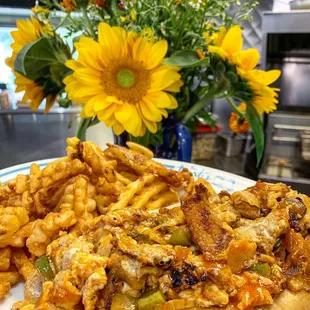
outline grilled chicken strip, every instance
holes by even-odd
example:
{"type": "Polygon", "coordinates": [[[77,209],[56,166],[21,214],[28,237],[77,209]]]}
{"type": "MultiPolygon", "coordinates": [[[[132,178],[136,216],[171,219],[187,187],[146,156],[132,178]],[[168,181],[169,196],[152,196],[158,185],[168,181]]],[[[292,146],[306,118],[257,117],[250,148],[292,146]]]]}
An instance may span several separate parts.
{"type": "Polygon", "coordinates": [[[227,224],[220,221],[213,210],[209,206],[208,200],[206,196],[207,190],[204,185],[201,184],[196,187],[196,194],[185,200],[182,206],[182,210],[185,216],[186,222],[191,232],[193,241],[200,247],[206,258],[211,260],[224,259],[225,251],[233,238],[233,233],[231,227],[227,224]]]}

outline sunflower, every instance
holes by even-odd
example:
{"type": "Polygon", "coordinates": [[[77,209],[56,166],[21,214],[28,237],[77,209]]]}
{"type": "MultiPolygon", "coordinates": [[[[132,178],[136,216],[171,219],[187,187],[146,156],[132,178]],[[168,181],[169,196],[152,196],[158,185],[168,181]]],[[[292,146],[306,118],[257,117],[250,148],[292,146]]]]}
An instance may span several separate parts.
{"type": "Polygon", "coordinates": [[[269,87],[273,83],[279,78],[281,74],[281,70],[271,70],[267,71],[254,69],[258,64],[260,56],[258,52],[254,49],[250,49],[245,51],[241,51],[236,57],[237,65],[237,71],[240,76],[245,79],[253,91],[254,95],[252,101],[252,103],[256,109],[259,114],[269,113],[277,109],[279,88],[269,87]]]}
{"type": "Polygon", "coordinates": [[[229,60],[233,64],[235,64],[235,56],[241,52],[243,43],[241,27],[238,25],[236,25],[231,28],[228,31],[224,26],[220,27],[219,31],[214,34],[210,37],[205,33],[206,42],[208,45],[208,49],[209,53],[213,54],[217,54],[224,60],[229,60]]]}
{"type": "MultiPolygon", "coordinates": [[[[245,133],[249,131],[250,127],[250,125],[246,117],[241,118],[236,112],[232,112],[229,121],[229,127],[233,133],[239,134],[240,133],[245,133]]],[[[246,105],[245,103],[241,103],[238,107],[238,110],[241,111],[245,111],[246,109],[246,105]]]]}
{"type": "Polygon", "coordinates": [[[108,127],[112,126],[115,134],[119,135],[125,130],[134,136],[143,136],[147,128],[152,133],[157,132],[157,123],[169,115],[166,109],[175,109],[178,105],[176,100],[169,92],[178,92],[183,84],[177,67],[167,66],[162,63],[167,51],[167,42],[163,40],[154,43],[134,32],[127,32],[123,29],[118,27],[112,27],[102,21],[99,25],[97,42],[89,38],[82,38],[75,46],[78,53],[78,59],[67,61],[66,65],[75,72],[64,79],[67,93],[70,99],[84,104],[82,115],[86,118],[97,116],[99,120],[105,123],[108,127]]]}
{"type": "Polygon", "coordinates": [[[22,99],[25,102],[30,100],[30,107],[35,110],[37,109],[44,98],[46,98],[46,103],[45,112],[46,114],[55,101],[57,96],[53,95],[49,95],[45,94],[44,88],[34,81],[29,79],[14,71],[14,63],[17,56],[24,46],[35,41],[41,37],[45,33],[51,34],[49,26],[47,27],[43,26],[36,18],[33,17],[29,20],[19,20],[16,22],[17,26],[17,30],[11,31],[11,35],[15,41],[11,44],[12,52],[12,56],[5,61],[8,66],[12,69],[16,78],[15,79],[16,88],[15,92],[26,91],[22,99]]]}
{"type": "Polygon", "coordinates": [[[210,36],[207,31],[204,34],[208,48],[209,53],[213,54],[217,54],[224,60],[228,60],[231,64],[236,65],[240,68],[246,71],[252,69],[257,66],[260,58],[260,54],[256,49],[252,48],[242,51],[243,42],[241,26],[236,25],[227,30],[224,26],[220,27],[219,31],[210,36]]]}
{"type": "Polygon", "coordinates": [[[12,56],[5,61],[10,68],[14,69],[14,63],[17,55],[20,50],[26,45],[35,41],[40,37],[41,37],[45,30],[44,26],[35,18],[31,16],[31,20],[19,20],[16,22],[17,30],[11,31],[11,35],[14,40],[14,42],[10,45],[13,51],[12,56]]]}
{"type": "Polygon", "coordinates": [[[255,69],[259,62],[260,56],[258,50],[251,48],[246,50],[242,50],[243,41],[242,38],[242,31],[240,26],[236,25],[228,30],[224,27],[221,27],[218,32],[209,37],[207,33],[205,35],[207,44],[209,44],[208,49],[209,53],[219,55],[223,61],[227,61],[236,67],[238,75],[250,86],[253,92],[253,98],[251,102],[254,106],[259,114],[268,113],[276,110],[278,101],[278,91],[281,89],[269,87],[269,85],[276,81],[281,76],[281,70],[276,70],[264,71],[255,69]]]}
{"type": "Polygon", "coordinates": [[[36,82],[29,79],[17,73],[15,73],[16,77],[15,82],[17,86],[16,91],[17,92],[25,91],[25,93],[22,99],[23,103],[24,102],[30,101],[30,108],[33,110],[37,110],[44,98],[46,99],[45,114],[48,112],[54,103],[57,97],[57,94],[52,94],[46,95],[43,87],[36,83],[36,82]]]}

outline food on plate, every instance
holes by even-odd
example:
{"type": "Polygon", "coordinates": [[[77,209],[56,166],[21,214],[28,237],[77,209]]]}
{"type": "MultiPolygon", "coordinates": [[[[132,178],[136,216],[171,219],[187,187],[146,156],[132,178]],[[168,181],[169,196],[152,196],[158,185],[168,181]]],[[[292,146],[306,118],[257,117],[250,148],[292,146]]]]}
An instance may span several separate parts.
{"type": "Polygon", "coordinates": [[[283,184],[269,184],[258,181],[253,187],[230,194],[224,191],[217,194],[210,183],[200,178],[195,180],[189,170],[174,171],[153,160],[151,151],[132,142],[128,143],[128,148],[109,144],[104,151],[91,142],[83,142],[75,138],[67,138],[67,156],[52,162],[42,169],[36,164],[32,164],[29,176],[20,175],[0,187],[0,299],[4,297],[17,282],[24,280],[24,300],[15,303],[11,308],[17,310],[112,309],[139,310],[210,309],[243,310],[247,309],[294,310],[310,309],[309,297],[310,285],[310,199],[283,184]]]}

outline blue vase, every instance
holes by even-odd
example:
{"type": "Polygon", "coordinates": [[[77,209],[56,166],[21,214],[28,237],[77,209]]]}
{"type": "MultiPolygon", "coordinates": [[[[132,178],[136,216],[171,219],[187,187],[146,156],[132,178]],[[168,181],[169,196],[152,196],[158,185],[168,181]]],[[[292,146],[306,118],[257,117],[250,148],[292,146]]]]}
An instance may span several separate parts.
{"type": "Polygon", "coordinates": [[[163,144],[158,146],[155,152],[155,156],[159,158],[172,159],[181,161],[190,162],[192,153],[192,136],[188,129],[183,123],[179,122],[174,114],[168,116],[168,118],[163,121],[163,144]]]}
{"type": "MultiPolygon", "coordinates": [[[[153,149],[156,158],[160,158],[177,160],[181,161],[190,162],[192,153],[192,138],[191,134],[185,125],[177,120],[176,116],[173,114],[166,119],[162,122],[163,138],[163,144],[157,146],[155,150],[153,149]]],[[[114,134],[114,143],[121,146],[126,146],[126,142],[129,140],[129,136],[127,132],[125,132],[118,136],[114,134]]]]}

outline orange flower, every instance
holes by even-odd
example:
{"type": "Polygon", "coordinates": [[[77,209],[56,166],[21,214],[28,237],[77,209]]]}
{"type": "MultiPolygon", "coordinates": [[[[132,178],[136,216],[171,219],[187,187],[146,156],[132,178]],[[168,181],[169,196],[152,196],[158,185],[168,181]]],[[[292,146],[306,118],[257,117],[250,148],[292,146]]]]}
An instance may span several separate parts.
{"type": "MultiPolygon", "coordinates": [[[[241,118],[236,112],[232,112],[229,121],[229,127],[233,133],[239,134],[240,133],[245,133],[249,131],[250,127],[250,125],[246,117],[241,118]]],[[[243,111],[247,110],[246,109],[246,105],[247,104],[243,103],[239,105],[238,110],[243,111]]]]}
{"type": "Polygon", "coordinates": [[[94,3],[99,7],[105,8],[108,7],[108,3],[104,0],[89,0],[89,4],[90,3],[96,2],[94,3]]]}
{"type": "Polygon", "coordinates": [[[197,49],[196,52],[198,56],[200,59],[204,59],[204,55],[201,49],[197,49]]]}
{"type": "Polygon", "coordinates": [[[59,4],[62,6],[66,9],[67,12],[72,12],[76,7],[76,1],[74,0],[64,0],[59,4]]]}

